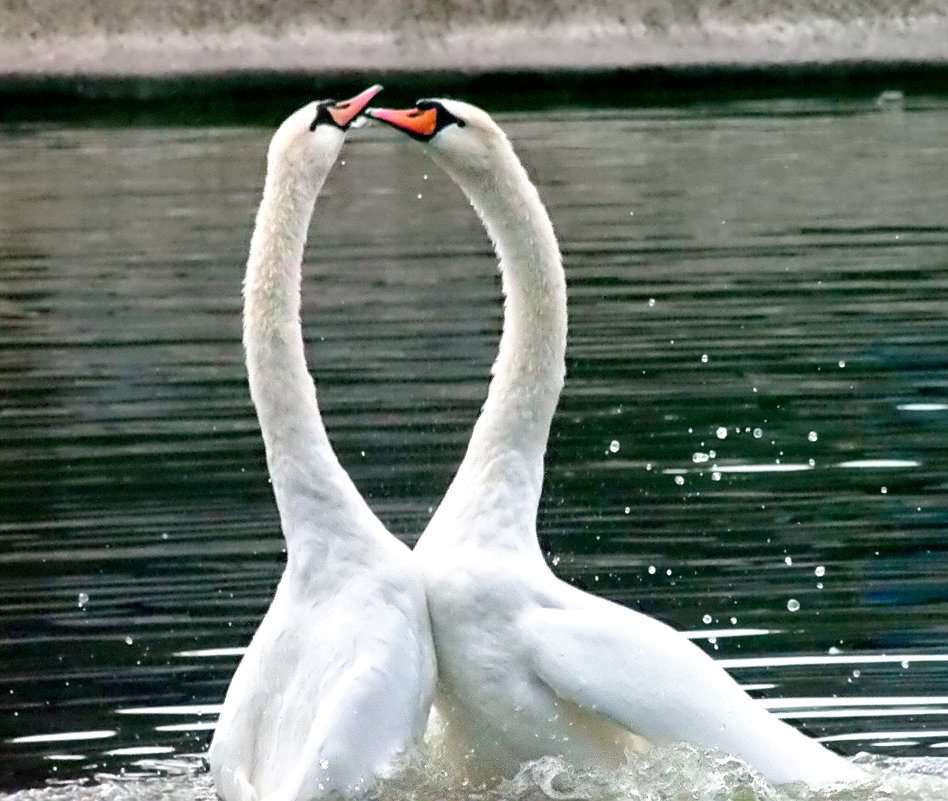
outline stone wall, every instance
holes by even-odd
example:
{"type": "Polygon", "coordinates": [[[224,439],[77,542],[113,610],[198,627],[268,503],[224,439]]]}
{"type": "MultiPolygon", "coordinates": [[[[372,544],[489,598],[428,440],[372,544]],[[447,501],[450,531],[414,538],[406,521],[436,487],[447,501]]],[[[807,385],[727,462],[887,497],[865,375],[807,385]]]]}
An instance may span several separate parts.
{"type": "Polygon", "coordinates": [[[948,0],[852,0],[604,0],[595,3],[564,0],[272,0],[3,0],[0,4],[0,75],[139,75],[210,74],[249,70],[324,72],[402,70],[606,69],[655,65],[792,64],[843,61],[901,61],[948,62],[948,0]]]}

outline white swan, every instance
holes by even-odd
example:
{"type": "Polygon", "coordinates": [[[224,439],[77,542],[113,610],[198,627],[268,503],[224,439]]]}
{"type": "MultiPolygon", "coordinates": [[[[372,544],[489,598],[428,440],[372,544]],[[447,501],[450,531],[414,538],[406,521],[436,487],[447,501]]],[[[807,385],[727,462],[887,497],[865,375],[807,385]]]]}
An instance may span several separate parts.
{"type": "Polygon", "coordinates": [[[815,784],[860,778],[862,771],[766,712],[697,646],[671,628],[644,615],[573,588],[552,575],[539,548],[535,526],[548,430],[563,382],[567,324],[565,278],[553,227],[537,193],[502,130],[480,109],[454,100],[429,100],[410,110],[371,109],[366,113],[415,137],[463,190],[480,217],[498,253],[506,302],[502,336],[487,399],[458,472],[415,550],[423,572],[440,674],[434,708],[444,720],[446,744],[456,759],[468,758],[467,777],[479,781],[512,774],[524,760],[559,754],[577,763],[615,764],[649,743],[686,741],[736,754],[776,783],[800,780],[815,784]]]}
{"type": "Polygon", "coordinates": [[[306,366],[299,314],[301,263],[309,223],[319,191],[342,146],[347,128],[381,87],[372,87],[348,102],[314,102],[293,113],[277,130],[269,146],[266,182],[251,243],[244,288],[244,339],[250,387],[266,447],[267,461],[287,549],[287,564],[274,598],[231,681],[208,756],[217,790],[224,801],[309,801],[353,789],[388,770],[396,759],[423,736],[434,686],[435,664],[423,587],[409,549],[393,537],[370,510],[331,449],[318,409],[314,385],[306,366]]]}

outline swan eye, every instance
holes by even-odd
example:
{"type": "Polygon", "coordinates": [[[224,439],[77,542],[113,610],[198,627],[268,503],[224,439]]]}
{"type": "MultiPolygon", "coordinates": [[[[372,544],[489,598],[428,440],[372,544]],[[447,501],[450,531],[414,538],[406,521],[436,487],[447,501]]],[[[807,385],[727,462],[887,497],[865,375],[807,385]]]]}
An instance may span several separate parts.
{"type": "Polygon", "coordinates": [[[411,116],[418,116],[433,109],[436,113],[436,123],[432,136],[449,125],[454,124],[460,128],[466,127],[466,122],[453,114],[444,107],[440,102],[432,100],[419,100],[416,104],[416,108],[411,116]]]}
{"type": "Polygon", "coordinates": [[[318,102],[316,115],[309,127],[309,131],[315,131],[318,125],[323,124],[336,124],[329,111],[330,107],[338,102],[333,99],[318,102]]]}

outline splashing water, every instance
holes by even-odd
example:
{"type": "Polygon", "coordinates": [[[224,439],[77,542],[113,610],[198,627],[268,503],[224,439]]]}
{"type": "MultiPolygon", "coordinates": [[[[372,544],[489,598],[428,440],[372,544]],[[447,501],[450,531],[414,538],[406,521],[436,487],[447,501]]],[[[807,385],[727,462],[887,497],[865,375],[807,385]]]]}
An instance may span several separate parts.
{"type": "MultiPolygon", "coordinates": [[[[854,760],[869,772],[869,779],[857,785],[813,789],[798,785],[773,786],[739,760],[713,751],[680,744],[656,748],[631,758],[625,765],[614,769],[587,769],[575,767],[556,757],[548,757],[524,764],[516,776],[491,788],[465,786],[451,779],[451,770],[430,757],[413,759],[391,778],[371,786],[354,798],[372,798],[378,801],[438,801],[449,798],[455,801],[572,801],[943,801],[948,795],[948,760],[928,758],[888,758],[862,754],[854,760]]],[[[143,760],[142,768],[163,771],[164,775],[143,778],[132,775],[99,775],[91,782],[67,783],[0,796],[0,801],[212,801],[216,798],[210,777],[194,760],[143,760]]]]}

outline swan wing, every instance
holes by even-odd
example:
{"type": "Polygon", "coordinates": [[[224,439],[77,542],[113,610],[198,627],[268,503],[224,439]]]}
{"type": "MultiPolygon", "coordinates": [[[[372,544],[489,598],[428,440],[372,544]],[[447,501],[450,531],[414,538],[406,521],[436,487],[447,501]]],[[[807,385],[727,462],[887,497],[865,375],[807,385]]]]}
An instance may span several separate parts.
{"type": "Polygon", "coordinates": [[[535,674],[558,696],[614,722],[653,743],[685,741],[702,746],[716,748],[742,758],[776,782],[798,780],[820,783],[858,778],[862,771],[770,714],[748,696],[730,676],[696,645],[667,625],[619,605],[565,588],[573,603],[557,608],[537,608],[525,614],[522,622],[535,674]]]}
{"type": "Polygon", "coordinates": [[[538,676],[559,696],[596,713],[653,742],[714,739],[714,731],[729,718],[728,707],[750,701],[731,678],[700,649],[671,628],[644,615],[605,601],[595,605],[584,599],[583,609],[541,608],[528,613],[524,622],[531,649],[532,665],[538,676]]]}
{"type": "Polygon", "coordinates": [[[429,710],[419,699],[430,698],[430,679],[422,668],[423,662],[417,653],[405,653],[409,649],[399,648],[399,653],[382,663],[375,659],[360,660],[336,680],[318,706],[299,759],[286,776],[272,799],[302,801],[318,796],[351,792],[372,779],[392,772],[398,758],[420,741],[429,710]]]}

